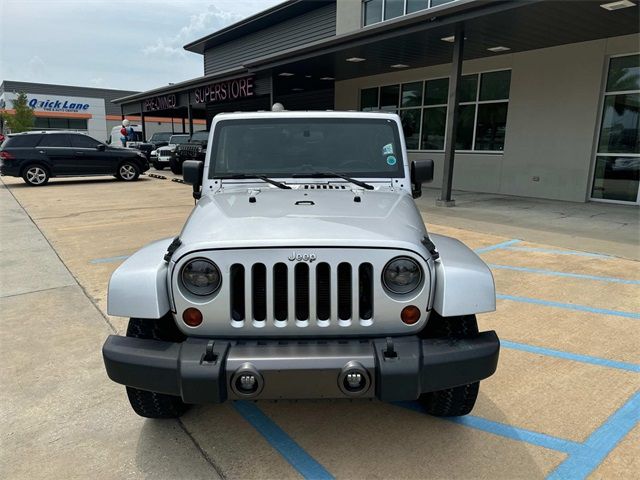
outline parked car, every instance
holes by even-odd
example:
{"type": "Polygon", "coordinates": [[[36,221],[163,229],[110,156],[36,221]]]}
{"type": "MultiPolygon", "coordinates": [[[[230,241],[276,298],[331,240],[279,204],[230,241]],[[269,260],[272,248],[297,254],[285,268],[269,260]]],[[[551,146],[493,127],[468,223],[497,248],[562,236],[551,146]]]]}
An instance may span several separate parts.
{"type": "Polygon", "coordinates": [[[160,147],[168,144],[168,141],[171,135],[171,132],[155,132],[149,141],[129,142],[127,143],[128,147],[137,149],[145,153],[149,161],[153,164],[153,160],[157,158],[157,153],[156,149],[160,147]]]}
{"type": "Polygon", "coordinates": [[[182,174],[182,164],[188,160],[197,160],[204,161],[206,155],[209,132],[207,131],[198,131],[193,133],[188,142],[178,145],[175,151],[170,160],[170,165],[171,171],[175,174],[182,174]]]}
{"type": "Polygon", "coordinates": [[[350,112],[271,112],[220,114],[214,118],[206,160],[184,162],[184,182],[192,185],[197,203],[178,237],[156,241],[133,254],[111,275],[108,292],[108,314],[130,318],[126,336],[111,335],[103,345],[103,357],[109,378],[126,386],[132,410],[144,417],[161,418],[181,416],[189,404],[216,403],[231,399],[376,398],[386,401],[419,400],[427,413],[442,417],[468,414],[475,404],[480,381],[495,373],[499,354],[499,339],[494,331],[479,332],[475,314],[495,310],[496,299],[492,272],[474,252],[454,238],[429,233],[414,202],[433,175],[433,160],[409,160],[400,119],[397,114],[350,112]]]}
{"type": "Polygon", "coordinates": [[[71,176],[112,175],[123,181],[136,181],[139,175],[149,169],[149,164],[144,154],[138,150],[110,147],[85,134],[65,131],[45,131],[43,132],[30,132],[10,135],[0,149],[0,173],[7,176],[22,177],[27,184],[33,186],[45,185],[51,177],[71,176]]]}
{"type": "Polygon", "coordinates": [[[167,145],[159,148],[155,150],[156,154],[156,157],[152,159],[152,164],[157,170],[161,170],[170,165],[171,158],[174,154],[178,145],[189,143],[190,135],[186,134],[177,134],[171,136],[167,145]]]}
{"type": "Polygon", "coordinates": [[[152,144],[152,149],[156,149],[160,147],[168,145],[170,138],[174,133],[169,132],[155,132],[151,137],[148,143],[152,144]]]}

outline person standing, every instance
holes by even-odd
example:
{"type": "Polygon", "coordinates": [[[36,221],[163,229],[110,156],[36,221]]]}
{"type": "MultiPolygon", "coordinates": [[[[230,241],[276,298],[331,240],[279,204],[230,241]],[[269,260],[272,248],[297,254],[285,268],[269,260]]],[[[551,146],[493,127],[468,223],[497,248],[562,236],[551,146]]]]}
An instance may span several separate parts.
{"type": "Polygon", "coordinates": [[[133,132],[133,128],[130,127],[130,122],[125,118],[122,122],[122,127],[120,130],[120,143],[122,143],[122,146],[125,147],[127,146],[127,140],[129,140],[129,127],[133,132]]]}

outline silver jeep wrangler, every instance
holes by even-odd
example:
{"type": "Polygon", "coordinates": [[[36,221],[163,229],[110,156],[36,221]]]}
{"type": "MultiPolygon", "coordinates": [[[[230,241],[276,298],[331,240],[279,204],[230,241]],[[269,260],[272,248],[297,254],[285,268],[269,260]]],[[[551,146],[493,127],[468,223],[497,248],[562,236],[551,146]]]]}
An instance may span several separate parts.
{"type": "Polygon", "coordinates": [[[205,162],[189,161],[184,164],[184,181],[192,185],[197,203],[179,236],[151,243],[130,257],[114,273],[109,283],[108,314],[130,318],[126,336],[109,336],[102,351],[110,379],[126,386],[132,408],[141,416],[155,418],[180,416],[189,404],[218,403],[230,399],[377,398],[383,401],[419,400],[427,413],[440,416],[465,415],[474,407],[480,381],[495,373],[500,343],[494,331],[478,332],[475,314],[495,310],[495,290],[491,272],[475,253],[455,239],[428,233],[413,199],[421,195],[421,184],[433,178],[432,160],[408,160],[400,119],[396,114],[341,112],[280,112],[219,114],[213,120],[205,162]]]}

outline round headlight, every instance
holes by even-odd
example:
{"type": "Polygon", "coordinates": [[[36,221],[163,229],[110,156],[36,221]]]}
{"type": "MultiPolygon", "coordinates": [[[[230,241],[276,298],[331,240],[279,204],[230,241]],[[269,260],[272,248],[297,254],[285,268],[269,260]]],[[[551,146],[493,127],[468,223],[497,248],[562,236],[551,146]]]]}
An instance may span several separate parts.
{"type": "Polygon", "coordinates": [[[408,257],[396,257],[387,263],[383,271],[382,278],[384,286],[391,292],[397,294],[406,294],[415,290],[420,284],[422,277],[422,270],[419,264],[414,260],[408,257]]]}
{"type": "Polygon", "coordinates": [[[203,296],[212,294],[218,290],[221,284],[221,275],[217,266],[211,261],[204,259],[194,259],[185,264],[181,272],[182,283],[187,290],[194,295],[203,296]]]}

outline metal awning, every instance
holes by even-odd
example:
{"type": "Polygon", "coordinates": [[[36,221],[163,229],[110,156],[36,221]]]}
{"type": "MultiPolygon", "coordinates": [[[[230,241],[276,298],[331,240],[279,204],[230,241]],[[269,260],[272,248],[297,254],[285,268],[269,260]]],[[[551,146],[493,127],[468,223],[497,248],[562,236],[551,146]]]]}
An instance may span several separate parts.
{"type": "Polygon", "coordinates": [[[639,6],[611,11],[601,8],[602,0],[512,0],[495,2],[475,1],[455,3],[449,8],[420,12],[364,28],[352,33],[338,36],[258,59],[244,66],[251,72],[272,70],[276,76],[283,72],[342,80],[396,71],[391,65],[402,64],[415,68],[451,63],[453,45],[441,39],[453,36],[456,24],[464,23],[466,40],[464,59],[468,60],[499,55],[487,49],[500,46],[509,48],[505,53],[513,53],[605,38],[639,33],[639,6]],[[345,60],[354,57],[365,58],[364,62],[352,63],[345,60]]]}

